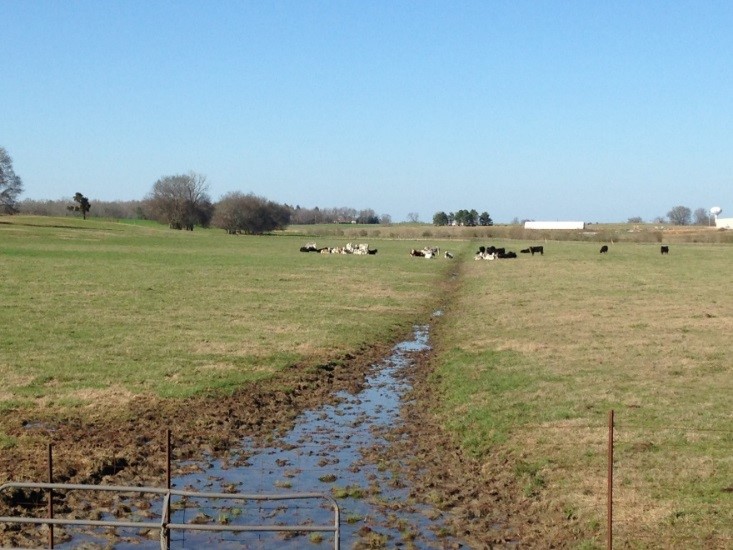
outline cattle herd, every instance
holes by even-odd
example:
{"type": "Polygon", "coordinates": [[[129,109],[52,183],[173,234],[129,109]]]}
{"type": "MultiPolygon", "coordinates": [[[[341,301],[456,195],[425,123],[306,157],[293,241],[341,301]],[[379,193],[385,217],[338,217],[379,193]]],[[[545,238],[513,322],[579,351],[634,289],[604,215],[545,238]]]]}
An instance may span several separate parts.
{"type": "Polygon", "coordinates": [[[300,248],[300,252],[315,252],[323,254],[343,254],[366,255],[373,255],[377,254],[377,249],[370,249],[368,244],[356,244],[348,243],[342,247],[318,247],[315,242],[309,242],[300,248]]]}
{"type": "MultiPolygon", "coordinates": [[[[517,254],[513,251],[507,251],[504,247],[486,246],[488,247],[480,246],[474,257],[475,260],[510,259],[517,258],[517,254]]],[[[543,247],[535,247],[539,249],[543,247]]]]}
{"type": "MultiPolygon", "coordinates": [[[[301,252],[315,252],[323,254],[343,254],[366,255],[375,255],[378,249],[370,249],[368,244],[358,244],[348,243],[342,247],[318,247],[315,242],[310,242],[299,248],[301,252]]],[[[506,249],[493,246],[480,246],[474,257],[475,260],[483,260],[506,259],[517,258],[517,254],[512,251],[507,251],[506,249]]],[[[428,259],[434,258],[440,255],[440,247],[426,247],[419,249],[410,249],[410,255],[414,257],[420,257],[428,259]]],[[[533,256],[536,254],[544,255],[544,248],[541,244],[537,246],[533,246],[520,250],[521,253],[530,254],[533,256]]],[[[661,245],[661,254],[669,254],[669,245],[661,245]]],[[[609,249],[608,245],[602,245],[600,249],[601,254],[608,253],[609,249]]],[[[453,259],[453,254],[448,251],[444,251],[444,258],[453,259]]]]}

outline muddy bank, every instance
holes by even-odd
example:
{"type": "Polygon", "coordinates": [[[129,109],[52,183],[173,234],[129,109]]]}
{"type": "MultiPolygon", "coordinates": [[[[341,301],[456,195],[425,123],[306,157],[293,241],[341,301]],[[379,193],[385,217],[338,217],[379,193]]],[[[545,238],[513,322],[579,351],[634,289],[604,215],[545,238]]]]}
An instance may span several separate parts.
{"type": "Polygon", "coordinates": [[[411,488],[410,497],[434,505],[447,513],[451,531],[467,543],[470,548],[482,549],[495,548],[572,548],[576,540],[573,525],[558,506],[526,496],[515,475],[516,457],[499,449],[490,456],[470,457],[442,427],[439,418],[434,412],[434,404],[440,402],[441,397],[430,381],[432,354],[424,354],[416,364],[405,373],[409,378],[412,388],[407,394],[402,406],[402,423],[384,436],[391,442],[388,447],[374,450],[374,459],[402,462],[411,488]]]}
{"type": "MultiPolygon", "coordinates": [[[[238,449],[243,438],[264,439],[275,431],[288,429],[300,411],[333,401],[338,391],[357,392],[372,364],[389,351],[391,343],[365,348],[327,364],[313,367],[293,366],[273,379],[244,387],[229,396],[213,394],[182,400],[167,400],[150,397],[136,397],[124,406],[111,410],[99,407],[67,413],[62,418],[54,411],[39,411],[32,416],[21,411],[11,411],[2,418],[3,430],[18,441],[17,446],[0,451],[0,481],[47,481],[47,445],[54,444],[54,482],[73,483],[166,486],[166,430],[172,429],[173,466],[182,461],[214,457],[224,457],[230,449],[238,449]]],[[[32,546],[46,543],[37,530],[0,525],[0,545],[32,546]]],[[[0,498],[0,514],[5,515],[11,509],[23,506],[43,508],[43,494],[3,494],[0,498]]],[[[69,500],[57,503],[56,510],[61,514],[70,511],[77,503],[71,495],[69,500]]]]}
{"type": "MultiPolygon", "coordinates": [[[[366,349],[327,365],[306,369],[294,367],[274,380],[244,388],[231,396],[204,396],[176,402],[138,397],[120,411],[99,411],[67,417],[4,418],[8,431],[25,443],[0,455],[1,480],[46,480],[45,444],[55,444],[54,481],[61,482],[165,486],[165,432],[169,427],[173,432],[174,476],[186,474],[184,463],[218,456],[225,460],[240,448],[243,439],[266,441],[275,431],[287,432],[300,412],[338,400],[338,392],[355,393],[362,389],[366,377],[376,362],[388,353],[391,345],[366,349]]],[[[511,457],[492,457],[480,462],[465,456],[442,429],[430,410],[437,397],[427,379],[430,369],[430,353],[424,352],[401,374],[409,378],[412,388],[402,407],[402,422],[395,427],[384,428],[380,436],[390,443],[377,445],[366,453],[367,462],[386,464],[404,478],[411,501],[424,502],[442,511],[450,532],[473,548],[562,546],[562,535],[552,532],[551,525],[561,525],[549,509],[539,518],[530,501],[523,499],[512,477],[511,457]]],[[[0,528],[0,544],[26,546],[44,544],[42,530],[6,526],[0,528]]],[[[59,515],[80,508],[114,512],[119,502],[80,503],[73,494],[55,505],[59,515]]],[[[40,509],[44,506],[43,495],[15,495],[4,496],[2,515],[11,507],[25,506],[35,498],[40,509]]]]}

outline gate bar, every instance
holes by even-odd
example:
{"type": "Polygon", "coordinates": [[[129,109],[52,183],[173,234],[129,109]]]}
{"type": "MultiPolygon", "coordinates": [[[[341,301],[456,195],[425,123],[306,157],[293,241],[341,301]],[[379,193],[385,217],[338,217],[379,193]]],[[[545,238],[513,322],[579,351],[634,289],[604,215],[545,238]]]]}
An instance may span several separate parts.
{"type": "Polygon", "coordinates": [[[161,548],[166,549],[168,534],[170,530],[222,531],[235,532],[334,532],[334,549],[340,550],[340,512],[337,501],[329,495],[321,493],[253,494],[205,492],[147,487],[51,483],[17,482],[10,482],[0,485],[0,492],[9,488],[27,489],[104,491],[126,493],[144,493],[164,496],[161,522],[112,521],[53,518],[0,517],[0,523],[16,523],[58,525],[80,525],[98,527],[153,528],[161,529],[161,548]],[[246,500],[269,500],[323,499],[330,503],[334,514],[334,523],[330,525],[292,525],[288,526],[278,525],[267,526],[263,525],[239,525],[170,524],[170,500],[173,495],[178,496],[205,499],[246,500]]]}

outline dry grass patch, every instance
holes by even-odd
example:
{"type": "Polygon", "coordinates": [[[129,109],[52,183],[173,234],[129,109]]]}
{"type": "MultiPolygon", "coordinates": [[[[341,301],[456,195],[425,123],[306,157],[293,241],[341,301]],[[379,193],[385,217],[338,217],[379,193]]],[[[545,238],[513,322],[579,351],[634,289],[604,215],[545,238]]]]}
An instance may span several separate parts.
{"type": "MultiPolygon", "coordinates": [[[[609,409],[616,409],[618,446],[616,467],[619,478],[618,506],[628,518],[637,518],[638,533],[652,532],[670,546],[683,547],[692,536],[706,540],[713,549],[733,539],[733,501],[724,488],[733,475],[733,413],[730,407],[733,341],[724,335],[733,322],[733,294],[722,293],[733,257],[733,249],[710,245],[676,245],[671,256],[660,257],[658,246],[615,244],[608,255],[599,256],[595,243],[545,243],[545,257],[521,257],[511,261],[466,262],[462,267],[460,288],[434,336],[441,354],[438,380],[447,398],[442,407],[443,416],[467,449],[483,457],[503,450],[516,461],[518,483],[539,508],[563,505],[570,516],[587,519],[575,536],[578,545],[601,537],[605,502],[594,493],[605,475],[606,416],[609,409]]],[[[631,544],[635,533],[633,525],[625,526],[620,544],[631,544]]],[[[499,242],[495,245],[519,248],[521,244],[499,242]]]]}

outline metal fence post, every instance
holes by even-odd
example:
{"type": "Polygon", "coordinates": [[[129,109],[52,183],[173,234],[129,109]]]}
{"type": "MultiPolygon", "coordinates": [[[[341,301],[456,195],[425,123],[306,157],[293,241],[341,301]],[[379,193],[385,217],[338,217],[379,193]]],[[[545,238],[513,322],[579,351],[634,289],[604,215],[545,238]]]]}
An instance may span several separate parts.
{"type": "MultiPolygon", "coordinates": [[[[166,441],[166,488],[169,492],[171,488],[171,456],[172,452],[171,445],[171,430],[167,428],[166,441]]],[[[169,550],[170,546],[170,531],[166,525],[163,525],[163,533],[165,550],[169,550]]],[[[170,511],[166,510],[163,517],[166,518],[166,523],[170,521],[169,512],[170,511]]],[[[166,501],[166,506],[170,507],[170,492],[169,497],[166,501]]]]}
{"type": "MultiPolygon", "coordinates": [[[[47,449],[48,475],[48,483],[53,483],[53,444],[49,443],[47,449]]],[[[53,489],[49,489],[48,496],[48,519],[53,519],[54,515],[53,506],[53,489]]],[[[48,547],[53,550],[54,546],[54,526],[52,522],[48,524],[49,529],[48,536],[48,547]]]]}
{"type": "Polygon", "coordinates": [[[608,417],[608,449],[607,498],[607,546],[608,550],[612,550],[613,546],[613,473],[614,451],[614,410],[610,410],[608,417]]]}

